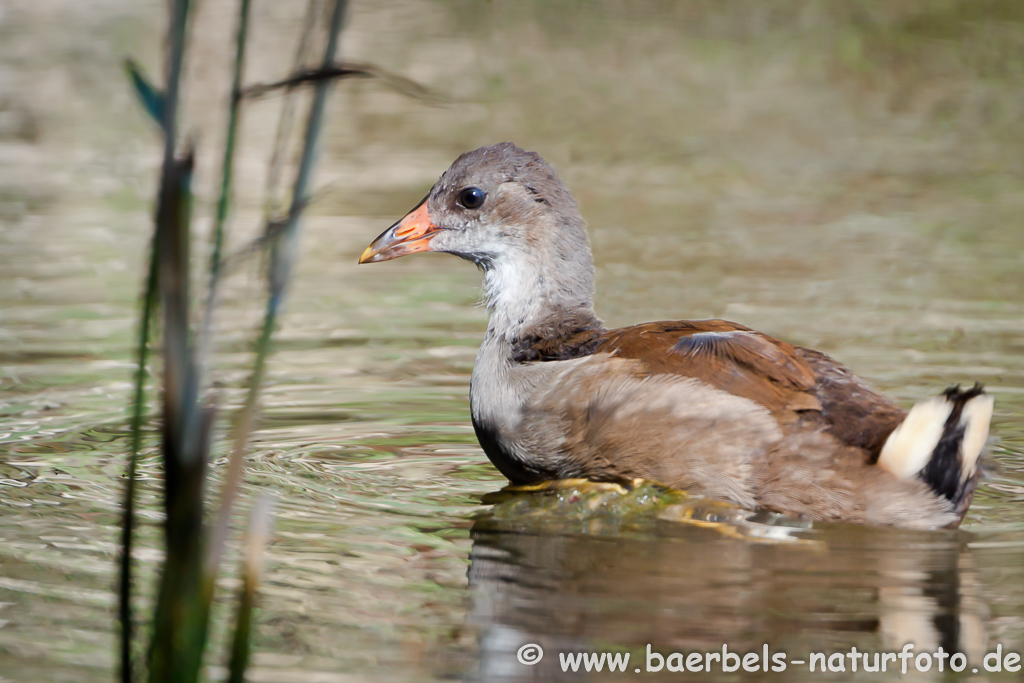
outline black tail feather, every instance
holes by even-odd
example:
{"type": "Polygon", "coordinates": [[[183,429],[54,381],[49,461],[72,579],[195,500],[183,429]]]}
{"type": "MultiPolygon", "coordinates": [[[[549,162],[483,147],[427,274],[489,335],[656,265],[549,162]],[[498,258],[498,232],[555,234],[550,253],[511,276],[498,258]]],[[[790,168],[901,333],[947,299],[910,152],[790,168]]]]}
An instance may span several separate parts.
{"type": "Polygon", "coordinates": [[[967,426],[962,420],[963,407],[972,399],[984,394],[983,385],[976,382],[972,388],[963,391],[958,385],[949,388],[942,394],[954,405],[944,425],[943,433],[928,462],[920,473],[920,477],[928,484],[931,489],[949,500],[958,512],[962,512],[969,504],[977,483],[976,471],[965,478],[962,446],[967,426]]]}

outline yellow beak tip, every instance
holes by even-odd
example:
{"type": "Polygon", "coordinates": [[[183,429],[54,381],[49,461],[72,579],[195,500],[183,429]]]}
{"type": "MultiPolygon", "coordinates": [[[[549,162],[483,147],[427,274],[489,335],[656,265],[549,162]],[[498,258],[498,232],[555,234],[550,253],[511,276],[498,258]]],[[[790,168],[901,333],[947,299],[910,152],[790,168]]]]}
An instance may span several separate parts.
{"type": "Polygon", "coordinates": [[[363,264],[372,261],[376,254],[375,250],[371,247],[367,247],[362,253],[358,261],[358,264],[363,264]]]}

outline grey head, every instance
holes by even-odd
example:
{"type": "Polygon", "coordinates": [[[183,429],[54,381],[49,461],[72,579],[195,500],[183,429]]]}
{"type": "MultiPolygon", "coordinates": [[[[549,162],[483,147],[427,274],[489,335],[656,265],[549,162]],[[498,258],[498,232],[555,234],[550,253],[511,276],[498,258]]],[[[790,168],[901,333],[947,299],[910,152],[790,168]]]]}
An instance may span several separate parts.
{"type": "Polygon", "coordinates": [[[406,216],[382,233],[362,254],[359,263],[384,261],[425,250],[449,253],[474,262],[485,271],[485,298],[491,309],[509,317],[509,323],[519,327],[550,313],[552,308],[590,308],[593,294],[593,264],[584,224],[575,201],[554,169],[536,154],[507,142],[481,148],[461,155],[434,185],[425,199],[406,216]]]}

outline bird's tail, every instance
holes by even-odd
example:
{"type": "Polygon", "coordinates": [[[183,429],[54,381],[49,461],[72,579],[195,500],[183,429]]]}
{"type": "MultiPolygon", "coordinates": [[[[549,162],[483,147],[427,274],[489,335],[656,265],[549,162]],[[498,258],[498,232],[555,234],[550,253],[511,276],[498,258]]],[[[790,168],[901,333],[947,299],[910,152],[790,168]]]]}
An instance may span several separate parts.
{"type": "Polygon", "coordinates": [[[971,389],[961,390],[959,385],[948,389],[940,395],[919,403],[912,408],[904,420],[888,437],[880,453],[878,464],[901,478],[920,477],[936,493],[948,499],[961,517],[970,502],[977,480],[976,476],[978,459],[987,440],[993,408],[993,397],[985,393],[981,384],[977,383],[971,389]]]}

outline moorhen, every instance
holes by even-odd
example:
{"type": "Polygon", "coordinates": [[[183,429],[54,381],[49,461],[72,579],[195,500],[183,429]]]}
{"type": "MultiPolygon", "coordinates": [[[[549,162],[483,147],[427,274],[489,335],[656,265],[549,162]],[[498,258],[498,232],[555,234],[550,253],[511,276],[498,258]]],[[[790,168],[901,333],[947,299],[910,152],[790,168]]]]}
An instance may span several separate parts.
{"type": "Polygon", "coordinates": [[[789,344],[736,323],[719,320],[654,322],[607,330],[593,310],[594,269],[585,226],[574,199],[553,168],[537,155],[506,142],[463,154],[445,171],[424,200],[367,247],[358,263],[379,262],[422,251],[447,252],[473,262],[482,269],[490,321],[473,370],[470,392],[472,420],[483,451],[514,485],[575,477],[604,482],[627,482],[640,478],[742,506],[821,520],[917,528],[956,527],[964,516],[979,478],[978,459],[987,438],[994,400],[978,384],[969,389],[952,388],[905,411],[825,354],[789,344]]]}

